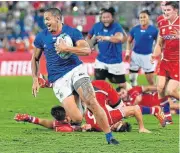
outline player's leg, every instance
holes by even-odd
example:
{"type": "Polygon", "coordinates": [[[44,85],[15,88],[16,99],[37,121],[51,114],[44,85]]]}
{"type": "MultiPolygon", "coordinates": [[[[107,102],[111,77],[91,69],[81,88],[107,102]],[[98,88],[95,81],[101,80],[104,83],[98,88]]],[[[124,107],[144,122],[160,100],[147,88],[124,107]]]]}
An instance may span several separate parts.
{"type": "Polygon", "coordinates": [[[166,121],[165,116],[160,107],[161,106],[157,106],[151,107],[143,106],[139,105],[140,108],[143,115],[146,114],[154,115],[159,121],[162,127],[165,127],[166,123],[166,121]]]}
{"type": "Polygon", "coordinates": [[[130,74],[129,72],[129,79],[131,83],[132,86],[137,86],[138,82],[137,84],[138,72],[139,71],[129,70],[130,74]]]}
{"type": "Polygon", "coordinates": [[[148,82],[150,85],[154,85],[154,71],[150,72],[145,72],[146,78],[148,82]]]}
{"type": "Polygon", "coordinates": [[[157,76],[157,87],[158,95],[158,99],[160,99],[160,100],[165,97],[165,89],[166,81],[166,77],[164,76],[157,76]]]}
{"type": "Polygon", "coordinates": [[[107,72],[108,72],[106,69],[106,64],[102,62],[100,62],[100,61],[96,59],[95,62],[95,64],[94,69],[95,67],[94,72],[95,80],[105,80],[107,76],[107,72]]]}
{"type": "Polygon", "coordinates": [[[138,105],[134,105],[136,106],[128,106],[124,107],[124,113],[125,117],[134,116],[135,116],[136,119],[138,123],[139,127],[139,132],[142,133],[152,133],[144,127],[143,119],[141,111],[138,105]]]}
{"type": "Polygon", "coordinates": [[[134,52],[132,52],[130,64],[130,69],[129,70],[130,74],[129,72],[129,78],[132,86],[137,86],[138,82],[137,84],[138,72],[140,68],[140,67],[139,63],[140,65],[139,55],[134,52]]]}
{"type": "Polygon", "coordinates": [[[19,121],[23,122],[21,121],[26,122],[28,122],[34,124],[40,125],[47,128],[53,128],[53,121],[51,120],[43,119],[36,117],[31,116],[27,114],[16,114],[14,118],[15,120],[19,122],[19,121]]]}
{"type": "Polygon", "coordinates": [[[166,90],[166,91],[168,95],[173,97],[179,100],[180,95],[179,90],[179,82],[175,80],[170,79],[167,85],[166,90]]]}
{"type": "Polygon", "coordinates": [[[140,56],[141,60],[140,58],[141,63],[140,61],[141,67],[145,73],[146,77],[147,80],[150,85],[154,85],[154,73],[156,65],[157,62],[153,63],[153,65],[150,61],[151,57],[151,54],[147,54],[149,55],[142,55],[140,56]]]}
{"type": "Polygon", "coordinates": [[[108,74],[108,76],[107,76],[109,80],[111,83],[115,83],[116,84],[120,87],[126,88],[126,79],[125,77],[126,71],[125,67],[124,62],[120,62],[122,63],[114,64],[107,64],[108,74]]]}
{"type": "Polygon", "coordinates": [[[62,104],[65,110],[67,115],[70,117],[73,122],[77,123],[81,123],[83,118],[82,114],[79,109],[76,103],[74,95],[72,95],[64,99],[62,104]]]}
{"type": "Polygon", "coordinates": [[[84,72],[83,67],[79,66],[79,70],[78,68],[76,72],[74,72],[73,77],[73,84],[74,88],[79,95],[82,101],[86,104],[87,108],[91,110],[99,126],[106,134],[106,139],[109,145],[110,144],[119,144],[119,142],[114,139],[111,132],[107,117],[104,110],[102,108],[97,101],[95,94],[94,89],[92,85],[89,77],[85,71],[84,72]],[[80,73],[84,75],[79,75],[80,73]],[[83,72],[85,73],[82,73],[83,72]]]}

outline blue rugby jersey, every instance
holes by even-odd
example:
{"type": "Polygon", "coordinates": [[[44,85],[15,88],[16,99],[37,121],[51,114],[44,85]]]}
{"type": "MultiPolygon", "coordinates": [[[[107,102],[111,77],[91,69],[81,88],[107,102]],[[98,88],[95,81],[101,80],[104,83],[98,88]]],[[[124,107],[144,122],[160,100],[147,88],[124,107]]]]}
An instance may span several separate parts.
{"type": "MultiPolygon", "coordinates": [[[[121,63],[122,61],[122,43],[114,43],[107,41],[99,41],[98,44],[99,53],[97,57],[98,60],[105,63],[110,64],[121,63]]],[[[111,36],[115,35],[115,33],[119,32],[123,33],[123,29],[122,29],[121,25],[115,22],[111,24],[108,28],[104,27],[103,23],[101,22],[99,22],[95,24],[89,32],[88,34],[92,36],[111,36]]]]}
{"type": "Polygon", "coordinates": [[[138,25],[134,27],[130,30],[130,35],[134,40],[134,44],[133,51],[136,53],[145,55],[150,54],[152,53],[152,49],[154,40],[156,40],[158,35],[158,31],[157,28],[151,25],[148,26],[147,29],[142,29],[141,26],[142,25],[138,25]]]}
{"type": "Polygon", "coordinates": [[[61,33],[57,35],[53,35],[49,32],[47,28],[42,31],[43,32],[38,33],[35,39],[34,43],[35,47],[43,50],[46,58],[46,63],[48,74],[48,80],[53,83],[54,82],[58,79],[63,76],[74,68],[82,63],[82,61],[80,61],[77,55],[73,54],[67,59],[62,59],[57,53],[55,49],[54,45],[58,36],[63,33],[64,33],[68,34],[71,38],[73,42],[74,46],[78,40],[80,40],[84,39],[80,31],[71,27],[67,26],[68,25],[63,25],[61,33]]]}

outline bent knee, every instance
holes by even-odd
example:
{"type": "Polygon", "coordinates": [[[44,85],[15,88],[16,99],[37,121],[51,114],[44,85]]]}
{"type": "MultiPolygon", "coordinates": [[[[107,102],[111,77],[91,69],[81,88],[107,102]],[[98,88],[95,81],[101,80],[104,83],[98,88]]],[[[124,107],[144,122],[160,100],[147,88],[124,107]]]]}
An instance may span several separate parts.
{"type": "Polygon", "coordinates": [[[176,94],[177,90],[178,89],[167,89],[167,94],[171,96],[172,94],[173,96],[175,92],[176,94]]]}

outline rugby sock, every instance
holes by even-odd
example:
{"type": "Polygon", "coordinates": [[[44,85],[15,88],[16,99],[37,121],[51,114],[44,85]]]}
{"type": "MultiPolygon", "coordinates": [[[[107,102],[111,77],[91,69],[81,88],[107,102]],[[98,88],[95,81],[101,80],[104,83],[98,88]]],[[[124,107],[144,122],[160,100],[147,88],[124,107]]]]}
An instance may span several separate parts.
{"type": "Polygon", "coordinates": [[[39,124],[39,118],[30,116],[29,122],[35,124],[39,124]]]}
{"type": "MultiPolygon", "coordinates": [[[[170,106],[167,98],[166,97],[165,101],[162,102],[162,99],[160,104],[163,109],[163,111],[165,115],[165,116],[168,120],[172,121],[172,117],[170,111],[170,106]]],[[[164,99],[163,98],[163,100],[164,100],[164,99]]]]}
{"type": "Polygon", "coordinates": [[[130,73],[129,76],[130,81],[132,86],[137,86],[137,81],[138,73],[130,73]]]}
{"type": "Polygon", "coordinates": [[[142,114],[152,114],[152,108],[151,107],[139,106],[141,110],[142,114]]]}
{"type": "Polygon", "coordinates": [[[180,114],[180,110],[178,110],[180,109],[176,110],[176,114],[180,114]]]}
{"type": "Polygon", "coordinates": [[[113,138],[112,133],[112,132],[104,134],[106,135],[106,138],[107,142],[111,142],[109,141],[113,138]]]}

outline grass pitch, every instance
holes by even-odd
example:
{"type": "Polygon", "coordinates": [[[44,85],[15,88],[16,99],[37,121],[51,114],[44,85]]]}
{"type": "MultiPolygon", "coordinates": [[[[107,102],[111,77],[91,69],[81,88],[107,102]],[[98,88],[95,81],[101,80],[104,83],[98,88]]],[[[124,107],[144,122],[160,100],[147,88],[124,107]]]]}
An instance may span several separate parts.
{"type": "MultiPolygon", "coordinates": [[[[12,119],[16,113],[28,113],[36,117],[52,119],[50,114],[50,110],[52,106],[60,104],[55,97],[52,89],[41,89],[36,98],[32,97],[31,90],[32,81],[31,77],[0,77],[0,153],[179,153],[179,116],[174,114],[173,118],[174,124],[163,128],[160,127],[157,120],[153,116],[145,115],[144,118],[145,127],[152,131],[152,134],[139,134],[137,124],[134,118],[126,119],[131,123],[133,128],[132,132],[128,133],[113,133],[116,139],[120,140],[120,146],[115,146],[107,145],[104,134],[101,132],[83,133],[79,132],[73,133],[57,133],[51,130],[37,125],[26,123],[18,123],[12,119]]],[[[142,76],[139,80],[141,84],[146,84],[142,76]]]]}

